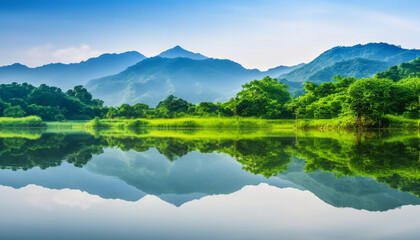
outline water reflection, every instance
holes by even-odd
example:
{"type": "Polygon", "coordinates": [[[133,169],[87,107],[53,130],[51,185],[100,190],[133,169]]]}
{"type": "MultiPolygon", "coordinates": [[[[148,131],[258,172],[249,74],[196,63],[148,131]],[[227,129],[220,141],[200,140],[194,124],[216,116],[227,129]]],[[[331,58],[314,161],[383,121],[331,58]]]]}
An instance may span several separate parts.
{"type": "Polygon", "coordinates": [[[418,217],[420,213],[420,208],[416,206],[405,206],[401,208],[384,212],[372,212],[356,210],[348,208],[336,208],[325,203],[308,191],[302,191],[291,188],[280,189],[266,184],[255,186],[248,186],[228,195],[215,195],[203,197],[199,200],[188,202],[178,208],[152,195],[148,195],[136,202],[130,202],[118,200],[105,200],[78,190],[53,190],[31,185],[18,190],[0,186],[0,195],[5,197],[0,199],[1,212],[8,217],[0,217],[0,239],[177,239],[375,239],[418,239],[420,221],[418,217]]]}
{"type": "Polygon", "coordinates": [[[140,132],[46,133],[19,133],[15,136],[11,132],[0,139],[0,166],[2,170],[0,176],[0,184],[17,188],[32,184],[55,189],[77,189],[106,198],[114,198],[135,201],[151,194],[177,206],[208,195],[227,194],[238,191],[245,186],[264,183],[281,188],[289,187],[308,190],[325,202],[336,207],[349,207],[374,211],[383,211],[410,204],[415,205],[420,204],[420,168],[419,153],[420,143],[418,133],[406,132],[357,133],[308,131],[300,132],[261,132],[163,131],[140,132]]]}

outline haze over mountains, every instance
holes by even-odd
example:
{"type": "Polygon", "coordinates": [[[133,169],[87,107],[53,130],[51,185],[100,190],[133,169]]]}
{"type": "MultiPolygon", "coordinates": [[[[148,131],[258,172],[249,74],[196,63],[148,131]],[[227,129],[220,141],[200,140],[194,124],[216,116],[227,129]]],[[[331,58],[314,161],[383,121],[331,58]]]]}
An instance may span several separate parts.
{"type": "Polygon", "coordinates": [[[148,58],[137,52],[129,52],[118,54],[105,54],[80,63],[68,64],[50,64],[35,68],[31,68],[18,64],[0,67],[0,83],[25,82],[35,85],[45,84],[59,87],[65,90],[78,85],[83,85],[91,92],[95,98],[103,99],[106,105],[116,106],[125,103],[133,104],[140,102],[145,103],[153,107],[160,101],[172,94],[193,103],[204,101],[214,102],[219,101],[223,102],[231,98],[241,89],[241,85],[255,79],[260,79],[266,76],[277,77],[283,82],[289,85],[289,90],[296,95],[303,92],[303,83],[307,81],[319,83],[332,80],[334,76],[339,75],[346,77],[372,77],[378,72],[386,70],[391,66],[412,60],[420,55],[420,50],[411,50],[384,43],[370,43],[363,45],[357,45],[349,47],[335,47],[323,53],[308,64],[301,64],[294,66],[281,66],[265,71],[260,71],[256,69],[246,69],[234,61],[209,58],[201,54],[188,51],[179,46],[167,50],[154,57],[148,58]]]}
{"type": "Polygon", "coordinates": [[[404,62],[408,62],[420,56],[420,50],[415,49],[411,50],[401,48],[401,47],[385,43],[370,43],[365,45],[357,45],[349,47],[335,47],[323,53],[311,62],[300,68],[286,74],[282,74],[279,78],[284,78],[289,81],[298,82],[304,82],[309,81],[318,83],[327,81],[331,81],[334,76],[339,75],[343,77],[354,77],[358,78],[367,77],[372,77],[378,72],[386,70],[390,67],[404,62]]]}
{"type": "Polygon", "coordinates": [[[132,65],[146,58],[144,55],[134,51],[117,54],[104,54],[98,57],[89,59],[78,63],[65,64],[59,63],[54,63],[32,68],[17,63],[12,65],[0,67],[0,83],[7,83],[16,82],[21,83],[26,82],[37,86],[44,83],[51,86],[56,86],[66,90],[72,88],[77,85],[82,85],[92,79],[102,77],[120,72],[132,65]]]}
{"type": "Polygon", "coordinates": [[[240,90],[241,85],[252,80],[262,78],[268,75],[274,77],[280,72],[287,72],[297,68],[298,66],[287,67],[283,66],[264,72],[254,69],[246,69],[239,64],[229,60],[225,60],[208,58],[200,54],[190,52],[178,46],[153,57],[146,59],[128,68],[124,71],[118,74],[89,81],[85,86],[94,96],[105,100],[105,105],[119,105],[123,103],[127,103],[132,104],[140,102],[145,103],[151,106],[156,106],[159,102],[171,94],[191,102],[196,103],[203,101],[215,102],[216,101],[225,101],[234,96],[236,92],[240,90]]]}
{"type": "Polygon", "coordinates": [[[21,83],[26,82],[36,86],[44,83],[51,86],[56,86],[66,90],[78,85],[85,85],[94,93],[94,97],[104,99],[106,105],[115,105],[123,103],[136,103],[140,100],[153,106],[170,94],[179,94],[182,98],[187,94],[193,96],[189,101],[209,101],[224,100],[234,95],[243,83],[267,75],[274,77],[291,71],[300,66],[280,66],[264,72],[257,70],[249,70],[234,62],[227,60],[211,59],[201,54],[188,51],[177,46],[159,54],[155,57],[147,58],[143,55],[135,51],[118,54],[106,54],[78,63],[66,64],[58,63],[50,64],[34,68],[30,68],[21,64],[16,64],[0,67],[0,83],[7,83],[16,82],[21,83]],[[221,84],[221,80],[226,85],[222,88],[212,86],[216,84],[221,84]],[[144,58],[148,61],[141,62],[144,58]]]}
{"type": "Polygon", "coordinates": [[[184,49],[179,46],[173,48],[163,52],[157,56],[142,61],[118,74],[89,81],[85,86],[95,97],[99,97],[103,96],[106,105],[119,105],[123,103],[127,103],[132,104],[140,102],[145,103],[151,106],[156,106],[159,102],[171,94],[182,98],[194,103],[205,101],[214,102],[218,101],[223,102],[234,96],[241,88],[242,84],[268,75],[274,77],[280,74],[289,72],[301,66],[280,66],[264,72],[254,69],[247,69],[235,62],[228,60],[209,58],[200,54],[191,52],[184,49]]]}

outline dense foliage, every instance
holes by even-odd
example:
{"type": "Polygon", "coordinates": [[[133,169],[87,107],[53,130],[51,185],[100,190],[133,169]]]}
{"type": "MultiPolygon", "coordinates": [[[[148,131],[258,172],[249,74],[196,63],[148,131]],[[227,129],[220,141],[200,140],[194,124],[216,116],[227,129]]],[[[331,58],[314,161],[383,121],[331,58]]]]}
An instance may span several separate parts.
{"type": "Polygon", "coordinates": [[[284,84],[275,79],[268,77],[263,78],[265,79],[252,81],[243,85],[243,90],[238,93],[235,97],[224,105],[233,111],[235,115],[246,117],[258,117],[272,119],[288,117],[288,113],[284,107],[286,102],[291,100],[290,94],[287,90],[287,85],[284,84]]]}
{"type": "Polygon", "coordinates": [[[376,78],[383,78],[392,80],[396,82],[397,81],[407,78],[419,78],[420,76],[420,57],[408,63],[403,63],[398,66],[391,66],[389,70],[379,73],[376,74],[376,78]]]}
{"type": "Polygon", "coordinates": [[[52,87],[42,84],[38,88],[26,83],[21,84],[14,83],[10,84],[0,84],[0,116],[5,117],[21,117],[33,115],[36,115],[40,117],[44,120],[55,120],[74,119],[79,120],[92,118],[96,115],[100,114],[103,102],[101,100],[93,99],[91,94],[86,89],[81,86],[77,86],[72,90],[65,92],[63,92],[60,88],[52,87]]]}

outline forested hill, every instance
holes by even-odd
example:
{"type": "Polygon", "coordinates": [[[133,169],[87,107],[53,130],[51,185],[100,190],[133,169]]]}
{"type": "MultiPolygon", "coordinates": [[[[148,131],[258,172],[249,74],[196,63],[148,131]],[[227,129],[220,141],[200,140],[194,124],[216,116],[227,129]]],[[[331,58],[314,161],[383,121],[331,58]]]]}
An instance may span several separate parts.
{"type": "Polygon", "coordinates": [[[420,78],[420,57],[408,63],[403,63],[397,66],[392,66],[389,70],[375,74],[377,78],[383,78],[390,79],[394,81],[398,81],[407,78],[420,78]]]}
{"type": "Polygon", "coordinates": [[[59,63],[54,63],[38,67],[32,68],[19,64],[15,64],[7,66],[0,67],[0,83],[11,83],[13,82],[22,83],[26,82],[36,86],[43,84],[59,87],[64,90],[71,89],[77,85],[83,85],[89,80],[118,73],[146,58],[146,56],[134,51],[117,54],[104,54],[98,57],[89,59],[78,63],[65,64],[59,63]]]}
{"type": "Polygon", "coordinates": [[[370,43],[363,45],[357,45],[349,47],[335,47],[325,52],[309,63],[304,66],[289,73],[279,76],[279,79],[286,79],[289,81],[301,82],[302,83],[309,81],[317,83],[332,81],[334,76],[339,75],[343,77],[354,77],[358,78],[365,77],[373,77],[375,73],[387,70],[391,66],[410,61],[420,56],[420,50],[413,49],[413,50],[406,49],[393,45],[385,43],[370,43]]]}

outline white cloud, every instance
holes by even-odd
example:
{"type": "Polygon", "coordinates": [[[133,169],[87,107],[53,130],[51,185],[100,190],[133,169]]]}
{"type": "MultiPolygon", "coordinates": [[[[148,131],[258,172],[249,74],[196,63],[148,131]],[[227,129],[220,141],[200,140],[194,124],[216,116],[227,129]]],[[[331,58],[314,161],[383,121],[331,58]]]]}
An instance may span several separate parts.
{"type": "Polygon", "coordinates": [[[50,63],[58,63],[56,62],[65,63],[75,63],[86,60],[93,57],[96,57],[103,53],[102,51],[92,49],[89,45],[85,44],[81,44],[78,48],[73,46],[65,48],[58,49],[51,44],[46,44],[41,46],[36,46],[30,49],[26,52],[27,60],[26,65],[33,67],[38,66],[50,63]]]}
{"type": "Polygon", "coordinates": [[[27,59],[24,63],[30,66],[38,66],[46,63],[49,58],[51,61],[51,52],[53,51],[53,47],[52,44],[45,44],[45,45],[33,47],[26,52],[27,59]]]}
{"type": "Polygon", "coordinates": [[[100,51],[98,51],[91,49],[89,45],[83,44],[79,47],[71,47],[57,50],[52,53],[52,56],[56,61],[64,63],[69,63],[78,62],[89,59],[89,58],[96,57],[103,53],[100,51]]]}

